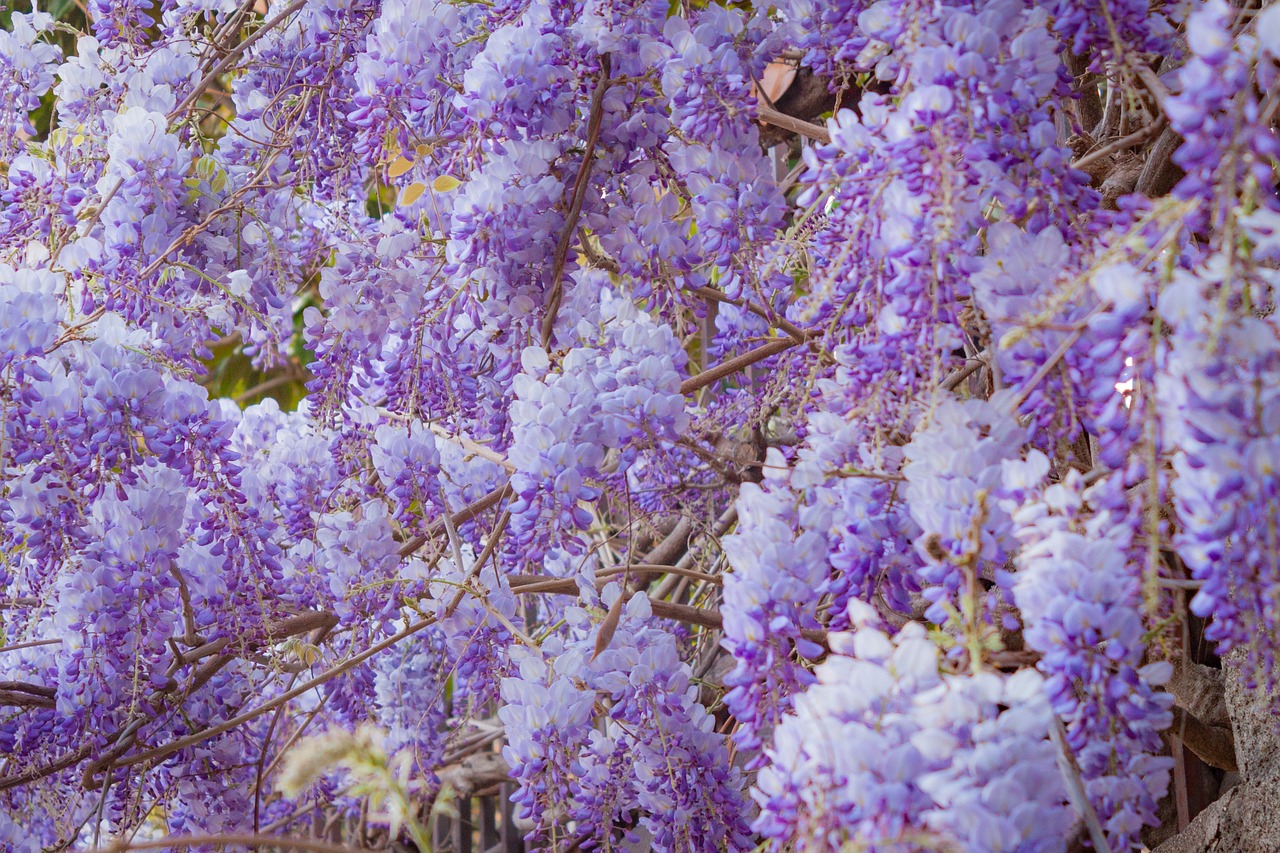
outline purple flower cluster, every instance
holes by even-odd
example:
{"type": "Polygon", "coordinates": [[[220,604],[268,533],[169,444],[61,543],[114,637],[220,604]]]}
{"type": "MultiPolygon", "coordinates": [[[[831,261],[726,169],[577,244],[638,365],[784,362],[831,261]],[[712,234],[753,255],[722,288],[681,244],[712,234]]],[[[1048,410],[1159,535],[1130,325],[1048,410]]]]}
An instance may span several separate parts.
{"type": "MultiPolygon", "coordinates": [[[[903,497],[901,474],[904,457],[900,447],[878,445],[877,438],[863,419],[824,410],[810,415],[806,446],[798,451],[791,485],[804,488],[816,523],[829,530],[829,558],[833,571],[830,583],[829,629],[847,629],[847,604],[850,599],[872,600],[878,597],[899,612],[911,612],[911,595],[919,591],[920,561],[913,543],[921,534],[903,497]]],[[[825,388],[837,398],[844,395],[834,382],[825,388]]]]}
{"type": "Polygon", "coordinates": [[[1097,229],[1097,239],[1105,248],[1099,257],[1088,258],[1079,246],[1073,246],[1054,225],[1035,233],[1023,231],[1010,223],[999,223],[988,231],[988,253],[971,279],[975,300],[989,322],[995,344],[994,363],[1003,384],[1019,391],[1021,414],[1033,419],[1043,448],[1053,450],[1051,444],[1076,441],[1083,427],[1094,440],[1091,464],[1124,471],[1135,448],[1149,442],[1148,398],[1119,390],[1150,381],[1154,371],[1152,335],[1149,323],[1156,280],[1136,265],[1141,253],[1166,238],[1167,228],[1179,211],[1160,213],[1148,212],[1150,224],[1131,238],[1124,222],[1097,229]]]}
{"type": "MultiPolygon", "coordinates": [[[[698,688],[690,683],[690,667],[680,659],[674,636],[648,623],[652,615],[645,595],[629,599],[611,645],[598,655],[593,655],[595,625],[586,610],[573,606],[564,615],[577,640],[543,643],[541,656],[525,650],[516,655],[521,677],[504,679],[501,692],[508,704],[499,711],[509,738],[504,754],[522,786],[514,798],[526,820],[571,819],[577,822],[577,836],[593,846],[608,848],[621,837],[636,839],[636,819],[656,852],[750,850],[739,771],[730,767],[724,740],[714,732],[714,720],[697,700],[698,688]],[[558,790],[569,797],[556,801],[553,794],[558,790]],[[602,726],[591,726],[599,712],[602,726]]],[[[554,827],[537,822],[527,838],[555,842],[554,827]]],[[[600,602],[609,607],[622,591],[615,583],[606,589],[600,602]]]]}
{"type": "MultiPolygon", "coordinates": [[[[309,728],[380,724],[409,756],[413,800],[436,793],[468,727],[501,737],[522,829],[535,846],[672,851],[824,850],[859,844],[879,850],[1061,851],[1073,820],[1048,733],[1059,725],[1114,849],[1133,847],[1155,822],[1171,768],[1159,753],[1171,706],[1151,642],[1173,610],[1162,575],[1200,585],[1192,605],[1219,651],[1251,643],[1250,675],[1275,686],[1280,392],[1276,85],[1280,78],[1280,9],[1136,0],[786,0],[773,8],[654,0],[318,0],[260,5],[232,0],[92,0],[62,17],[4,12],[0,56],[0,848],[53,849],[137,834],[162,813],[168,831],[317,833],[320,820],[355,828],[364,802],[326,777],[299,804],[273,794],[273,768],[309,728]],[[1187,173],[1171,199],[1121,198],[1106,212],[1066,142],[1073,128],[1064,51],[1089,54],[1128,135],[1157,112],[1184,141],[1174,160],[1187,173]],[[797,52],[840,99],[833,119],[766,153],[761,148],[761,73],[797,52]],[[1039,665],[1005,666],[1017,638],[1039,665]]],[[[1115,154],[1116,164],[1164,145],[1155,133],[1115,154]]],[[[1112,155],[1099,147],[1082,156],[1095,174],[1112,155]]]]}
{"type": "Polygon", "coordinates": [[[361,140],[360,151],[377,154],[381,147],[380,135],[400,124],[414,129],[430,125],[453,98],[455,91],[439,78],[467,64],[480,47],[475,43],[458,45],[463,24],[474,16],[468,9],[445,3],[435,4],[429,11],[409,0],[383,3],[367,37],[364,49],[356,59],[354,108],[347,118],[353,125],[370,130],[368,137],[361,140]]]}
{"type": "Polygon", "coordinates": [[[1064,73],[1044,10],[1012,0],[993,0],[973,7],[943,5],[923,12],[904,33],[892,5],[878,2],[864,13],[868,36],[897,46],[876,71],[894,86],[891,95],[862,94],[858,113],[842,109],[831,122],[831,144],[805,149],[807,188],[799,203],[825,212],[824,224],[815,238],[815,283],[807,299],[793,303],[791,318],[806,321],[834,318],[858,331],[839,350],[843,378],[866,398],[895,399],[907,396],[952,366],[950,354],[964,345],[958,301],[971,295],[968,276],[981,266],[981,232],[998,208],[1001,218],[1025,220],[1033,230],[1067,221],[1062,212],[1092,204],[1083,175],[1068,168],[1069,151],[1058,145],[1049,100],[1063,93],[1064,73]]]}
{"type": "Polygon", "coordinates": [[[1179,20],[1179,4],[1162,2],[1152,3],[1147,0],[1054,0],[1047,5],[1047,10],[1054,20],[1054,28],[1067,42],[1069,49],[1076,54],[1094,53],[1094,66],[1099,68],[1104,60],[1123,58],[1128,52],[1143,53],[1162,53],[1168,50],[1175,36],[1174,24],[1179,20]]]}
{"type": "Polygon", "coordinates": [[[27,14],[15,12],[12,16],[11,30],[0,30],[0,162],[8,161],[24,148],[23,138],[36,133],[27,116],[40,105],[40,98],[51,89],[54,83],[54,71],[61,58],[61,50],[40,40],[41,35],[52,26],[52,18],[44,13],[27,14]]]}
{"type": "Polygon", "coordinates": [[[371,460],[387,496],[393,501],[395,517],[403,529],[415,529],[414,516],[423,517],[433,507],[439,508],[441,496],[432,492],[437,486],[440,476],[439,456],[434,436],[419,422],[407,428],[380,425],[375,432],[375,442],[370,448],[371,460]]]}
{"type": "Polygon", "coordinates": [[[627,467],[634,457],[636,442],[671,441],[687,427],[688,419],[679,386],[686,355],[669,327],[658,325],[628,302],[602,292],[602,324],[598,346],[574,347],[552,368],[547,351],[533,346],[522,353],[523,372],[514,379],[515,400],[512,404],[513,438],[507,457],[516,469],[510,483],[517,496],[512,504],[514,544],[529,560],[539,559],[553,540],[547,538],[548,530],[562,529],[572,542],[575,530],[588,527],[591,515],[579,504],[599,497],[600,491],[588,483],[609,465],[627,467]]]}
{"type": "Polygon", "coordinates": [[[796,701],[796,709],[779,726],[752,794],[762,809],[754,827],[773,843],[771,849],[831,850],[855,841],[869,849],[907,853],[957,848],[982,853],[1001,851],[1062,851],[1073,817],[1048,731],[1054,720],[1039,677],[1030,669],[1008,677],[990,671],[960,676],[944,672],[940,653],[920,623],[909,623],[892,636],[869,605],[858,601],[850,604],[851,633],[831,635],[832,654],[816,670],[817,682],[796,701]]]}
{"type": "Polygon", "coordinates": [[[89,0],[89,15],[93,22],[93,34],[102,43],[111,47],[126,46],[140,47],[145,37],[145,31],[152,23],[151,13],[154,8],[154,0],[89,0]]]}
{"type": "Polygon", "coordinates": [[[518,806],[517,818],[530,825],[525,839],[532,841],[546,839],[553,847],[565,841],[554,834],[565,817],[564,793],[572,790],[578,772],[579,756],[586,752],[591,734],[595,691],[576,686],[572,674],[560,672],[537,654],[517,655],[519,677],[505,678],[502,683],[503,704],[498,713],[508,739],[502,753],[511,769],[511,776],[521,786],[514,798],[518,806]]]}
{"type": "Polygon", "coordinates": [[[386,748],[391,755],[405,748],[412,749],[415,770],[425,776],[439,767],[448,735],[448,685],[450,657],[442,630],[430,629],[407,644],[375,659],[374,692],[378,707],[377,721],[387,729],[386,748]]]}
{"type": "Polygon", "coordinates": [[[1046,674],[1045,687],[1054,710],[1065,723],[1068,743],[1079,763],[1089,798],[1116,850],[1131,847],[1143,826],[1157,824],[1156,806],[1168,787],[1172,760],[1158,755],[1162,750],[1161,732],[1171,724],[1172,695],[1155,689],[1173,674],[1166,661],[1144,666],[1145,650],[1140,567],[1134,566],[1129,553],[1133,529],[1128,520],[1090,506],[1091,498],[1103,498],[1113,483],[1101,483],[1090,493],[1084,492],[1078,472],[1070,472],[1063,483],[1043,487],[1050,463],[1043,454],[1033,450],[1026,460],[1005,463],[1005,507],[1013,518],[1016,536],[1024,543],[1015,560],[1017,569],[1013,595],[1022,617],[1025,645],[1043,655],[1038,667],[1046,674]]]}
{"type": "MultiPolygon", "coordinates": [[[[1179,92],[1163,104],[1171,124],[1185,141],[1173,158],[1188,173],[1175,190],[1182,198],[1200,198],[1215,202],[1210,213],[1210,224],[1220,228],[1237,203],[1237,188],[1252,182],[1265,186],[1274,182],[1272,162],[1280,153],[1280,139],[1260,114],[1261,107],[1253,86],[1264,90],[1276,80],[1276,47],[1256,35],[1235,39],[1231,30],[1236,12],[1223,0],[1210,0],[1188,17],[1187,28],[1190,56],[1178,74],[1179,92]],[[1223,198],[1214,197],[1225,189],[1223,198]]],[[[1272,10],[1259,16],[1258,35],[1275,30],[1276,13],[1272,10]]],[[[1257,195],[1257,202],[1279,210],[1280,204],[1271,192],[1257,195]]]]}
{"type": "MultiPolygon", "coordinates": [[[[662,60],[662,90],[670,98],[671,122],[680,135],[669,142],[664,150],[688,195],[688,200],[698,236],[694,256],[710,270],[689,269],[688,280],[691,285],[702,285],[713,270],[722,289],[734,296],[745,291],[746,282],[739,271],[742,250],[771,242],[782,225],[785,210],[768,162],[758,155],[758,133],[751,116],[754,108],[749,87],[755,69],[740,53],[736,41],[746,26],[738,12],[712,3],[691,23],[677,16],[669,19],[662,35],[672,45],[662,60]]],[[[769,292],[790,282],[765,280],[761,282],[769,292]]]]}
{"type": "Polygon", "coordinates": [[[731,688],[724,698],[740,725],[736,738],[741,749],[756,750],[790,708],[793,696],[814,681],[802,659],[818,657],[822,648],[803,634],[820,629],[815,607],[826,592],[831,572],[827,560],[828,544],[823,527],[804,523],[812,513],[796,506],[797,500],[787,482],[789,471],[775,453],[766,462],[767,477],[762,485],[744,484],[738,497],[739,529],[723,545],[734,571],[725,577],[721,611],[724,619],[724,647],[735,657],[735,668],[724,681],[731,688]]]}
{"type": "MultiPolygon", "coordinates": [[[[1172,489],[1181,529],[1177,538],[1178,552],[1196,579],[1205,582],[1190,604],[1196,613],[1212,618],[1205,633],[1224,649],[1246,645],[1254,651],[1249,664],[1251,675],[1271,685],[1277,681],[1277,647],[1271,627],[1280,586],[1280,559],[1271,546],[1280,499],[1276,476],[1280,445],[1273,423],[1279,409],[1280,331],[1273,316],[1260,317],[1244,310],[1241,302],[1268,285],[1262,269],[1235,279],[1228,258],[1216,253],[1200,269],[1179,275],[1160,295],[1159,312],[1174,331],[1159,374],[1159,400],[1162,411],[1166,445],[1173,455],[1174,480],[1172,489]]],[[[1245,228],[1259,246],[1258,260],[1280,256],[1280,216],[1255,215],[1245,228]]]]}
{"type": "MultiPolygon", "coordinates": [[[[517,612],[517,601],[505,579],[491,567],[482,568],[472,583],[480,595],[464,597],[450,610],[470,565],[457,568],[447,563],[437,569],[429,589],[436,601],[436,614],[439,619],[445,646],[452,660],[457,692],[454,701],[456,712],[478,712],[499,696],[502,680],[514,672],[511,649],[515,636],[524,620],[517,612]]],[[[475,557],[464,553],[464,558],[474,562],[475,557]]]]}
{"type": "Polygon", "coordinates": [[[981,581],[994,581],[1007,592],[1011,580],[1004,563],[1016,548],[1012,541],[1009,518],[996,501],[1002,482],[1002,463],[1020,453],[1027,431],[1006,411],[1009,401],[1003,393],[989,401],[944,401],[922,415],[923,423],[904,450],[906,461],[901,470],[906,482],[904,497],[921,532],[915,544],[923,564],[920,572],[924,598],[931,603],[924,615],[936,624],[944,624],[968,610],[967,631],[977,627],[977,620],[996,603],[988,600],[981,581]]]}
{"type": "Polygon", "coordinates": [[[1057,402],[1063,399],[1061,374],[1052,373],[1034,386],[1029,383],[1062,346],[1070,334],[1062,327],[1085,318],[1087,311],[1070,300],[1063,304],[1062,293],[1067,292],[1059,278],[1073,268],[1073,251],[1060,230],[1051,226],[1036,232],[1024,231],[1012,223],[1000,222],[987,231],[988,252],[970,278],[974,301],[988,320],[995,344],[994,365],[1005,387],[1028,388],[1019,411],[1032,416],[1038,429],[1051,428],[1069,438],[1074,434],[1074,423],[1061,421],[1070,416],[1060,413],[1057,402]],[[1032,327],[1028,319],[1046,315],[1053,322],[1032,327]]]}

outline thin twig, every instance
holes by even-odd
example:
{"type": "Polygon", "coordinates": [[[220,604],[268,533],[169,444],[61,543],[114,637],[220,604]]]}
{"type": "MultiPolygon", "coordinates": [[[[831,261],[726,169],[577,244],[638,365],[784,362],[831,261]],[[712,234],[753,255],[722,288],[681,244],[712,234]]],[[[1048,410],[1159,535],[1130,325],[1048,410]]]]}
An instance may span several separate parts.
{"type": "MultiPolygon", "coordinates": [[[[158,761],[176,752],[236,728],[292,700],[346,672],[382,651],[436,623],[436,617],[427,617],[412,624],[391,637],[340,663],[302,684],[224,722],[152,749],[136,754],[116,763],[116,768],[123,768],[146,762],[158,761]]],[[[0,779],[0,788],[4,787],[4,781],[0,779]]]]}
{"type": "Polygon", "coordinates": [[[1057,748],[1059,765],[1068,790],[1069,798],[1078,814],[1085,823],[1096,851],[1100,853],[1111,853],[1111,849],[1096,812],[1088,798],[1079,766],[1066,738],[1065,728],[1059,717],[1054,713],[1049,729],[1049,733],[1057,748]]]}
{"type": "Polygon", "coordinates": [[[1166,122],[1166,118],[1162,115],[1155,121],[1126,136],[1114,141],[1095,151],[1086,154],[1070,164],[1072,168],[1082,170],[1104,158],[1136,146],[1148,140],[1162,130],[1166,122]]]}
{"type": "Polygon", "coordinates": [[[779,183],[779,191],[785,195],[788,192],[797,184],[808,166],[803,160],[790,170],[787,174],[779,183]]]}
{"type": "Polygon", "coordinates": [[[303,8],[308,0],[295,0],[291,4],[224,55],[169,114],[167,118],[171,120],[197,101],[205,89],[219,76],[223,73],[246,51],[261,38],[271,31],[287,18],[303,8]]]}
{"type": "Polygon", "coordinates": [[[261,395],[278,387],[293,382],[301,382],[305,384],[311,372],[304,370],[300,373],[296,373],[290,370],[270,378],[232,397],[233,402],[240,404],[256,396],[261,395]]]}
{"type": "MultiPolygon", "coordinates": [[[[654,617],[664,618],[717,630],[722,628],[722,617],[719,611],[699,608],[688,605],[670,602],[649,597],[650,606],[654,617]]],[[[513,582],[511,588],[513,593],[518,595],[544,593],[571,595],[577,595],[578,591],[577,581],[572,578],[548,578],[531,579],[519,584],[513,582]]]]}
{"type": "Polygon", "coordinates": [[[632,572],[639,574],[669,574],[678,575],[708,582],[717,585],[722,585],[723,581],[720,577],[695,570],[678,566],[650,564],[631,564],[602,570],[596,572],[596,579],[612,577],[621,574],[632,572]]]}
{"type": "Polygon", "coordinates": [[[1169,90],[1154,72],[1140,60],[1134,59],[1131,55],[1126,57],[1129,67],[1138,77],[1144,85],[1162,107],[1170,97],[1169,90]]]}
{"type": "Polygon", "coordinates": [[[963,382],[983,367],[987,366],[988,362],[982,355],[969,360],[945,379],[940,385],[944,390],[953,391],[963,382]]]}
{"type": "MultiPolygon", "coordinates": [[[[732,504],[719,516],[711,529],[706,531],[706,535],[718,545],[721,538],[737,523],[738,515],[736,504],[732,504]]],[[[661,582],[653,593],[651,598],[667,600],[680,581],[680,575],[674,572],[671,576],[661,582]]],[[[690,547],[675,565],[676,569],[686,570],[691,568],[698,556],[698,550],[690,547]]],[[[717,583],[723,584],[721,580],[717,575],[717,583]]]]}
{"type": "Polygon", "coordinates": [[[1205,582],[1201,580],[1165,578],[1159,578],[1156,583],[1161,587],[1165,588],[1196,591],[1202,588],[1205,582]]]}
{"type": "MultiPolygon", "coordinates": [[[[452,515],[452,521],[456,526],[473,519],[482,513],[495,506],[502,500],[509,486],[509,482],[492,491],[468,505],[458,512],[452,515]]],[[[430,539],[434,538],[447,531],[443,521],[436,521],[426,534],[414,536],[405,542],[398,551],[399,556],[403,558],[412,554],[430,539]]]]}
{"type": "MultiPolygon", "coordinates": [[[[208,48],[215,50],[222,49],[223,43],[229,41],[235,31],[239,29],[245,18],[255,5],[256,0],[243,0],[239,8],[211,35],[208,48]]],[[[205,67],[208,60],[212,59],[205,50],[201,57],[201,67],[205,67]]]]}
{"type": "Polygon", "coordinates": [[[551,289],[543,322],[541,339],[543,348],[548,349],[553,336],[555,322],[563,296],[563,277],[570,246],[589,184],[594,162],[594,152],[602,129],[604,96],[609,87],[609,79],[611,66],[609,54],[603,54],[600,59],[600,77],[591,99],[586,140],[582,160],[573,187],[570,206],[566,216],[566,222],[554,252],[550,284],[551,289]]]}
{"type": "Polygon", "coordinates": [[[817,336],[820,332],[814,331],[806,332],[780,315],[772,314],[762,307],[756,305],[747,300],[733,298],[713,288],[703,286],[694,288],[689,291],[708,300],[726,303],[741,307],[775,325],[800,343],[817,336]]]}
{"type": "Polygon", "coordinates": [[[464,450],[468,455],[484,459],[502,467],[509,473],[514,473],[516,467],[503,456],[490,448],[464,436],[452,434],[442,426],[432,422],[427,427],[435,436],[455,444],[464,450]]]}
{"type": "Polygon", "coordinates": [[[1083,334],[1083,327],[1067,335],[1055,351],[1018,392],[1015,398],[1014,409],[1019,409],[1032,392],[1057,365],[1070,349],[1083,334]]]}
{"type": "Polygon", "coordinates": [[[0,646],[0,652],[6,652],[49,645],[58,645],[62,643],[62,639],[43,639],[4,646],[0,646]]]}

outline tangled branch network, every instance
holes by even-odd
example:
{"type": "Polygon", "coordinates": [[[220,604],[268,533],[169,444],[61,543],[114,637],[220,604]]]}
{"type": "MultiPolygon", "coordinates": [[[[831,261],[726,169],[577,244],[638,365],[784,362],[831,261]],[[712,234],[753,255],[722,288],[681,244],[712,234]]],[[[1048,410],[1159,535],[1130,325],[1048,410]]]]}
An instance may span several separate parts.
{"type": "Polygon", "coordinates": [[[1248,690],[1280,687],[1280,600],[1280,5],[1261,0],[778,0],[774,4],[707,0],[93,0],[12,5],[0,16],[0,850],[428,850],[459,801],[495,784],[515,804],[505,827],[533,851],[1121,851],[1154,846],[1194,817],[1193,781],[1228,766],[1193,735],[1211,726],[1165,687],[1182,672],[1234,662],[1248,690]]]}

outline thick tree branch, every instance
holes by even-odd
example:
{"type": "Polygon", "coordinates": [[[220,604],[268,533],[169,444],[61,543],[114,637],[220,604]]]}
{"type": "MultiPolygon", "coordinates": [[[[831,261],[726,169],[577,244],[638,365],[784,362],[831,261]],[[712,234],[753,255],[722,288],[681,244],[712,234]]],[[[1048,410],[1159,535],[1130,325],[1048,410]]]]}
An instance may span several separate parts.
{"type": "Polygon", "coordinates": [[[760,106],[757,110],[757,116],[760,121],[798,134],[825,144],[831,141],[830,135],[825,127],[802,120],[765,106],[760,106]]]}
{"type": "Polygon", "coordinates": [[[751,365],[796,346],[799,342],[792,337],[769,342],[689,378],[682,383],[680,390],[682,394],[687,395],[703,387],[733,374],[751,365]]]}
{"type": "MultiPolygon", "coordinates": [[[[455,525],[460,525],[475,518],[490,509],[498,505],[508,494],[510,487],[509,483],[492,491],[451,515],[451,522],[455,525]]],[[[401,558],[411,555],[430,539],[435,538],[446,532],[447,529],[443,519],[435,521],[427,534],[414,536],[401,545],[398,553],[401,558]]]]}

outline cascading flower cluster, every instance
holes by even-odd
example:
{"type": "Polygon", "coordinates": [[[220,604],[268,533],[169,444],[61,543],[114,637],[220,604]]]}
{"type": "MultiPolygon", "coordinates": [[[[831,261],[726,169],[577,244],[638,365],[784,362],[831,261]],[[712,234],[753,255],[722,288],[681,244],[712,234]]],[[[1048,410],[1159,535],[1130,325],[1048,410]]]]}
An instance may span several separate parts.
{"type": "Polygon", "coordinates": [[[888,97],[866,91],[854,110],[841,110],[832,121],[830,145],[805,149],[808,185],[799,202],[827,212],[817,239],[816,284],[808,298],[794,302],[790,316],[797,321],[832,318],[859,330],[841,347],[845,381],[865,399],[906,396],[953,365],[951,353],[962,348],[966,330],[960,302],[972,295],[968,277],[981,262],[981,229],[996,218],[1024,220],[1033,228],[1061,222],[1064,209],[1088,209],[1093,200],[1079,173],[1066,168],[1066,152],[1058,142],[1048,99],[1063,92],[1063,72],[1044,10],[1017,2],[941,5],[927,10],[905,2],[900,14],[917,16],[910,27],[902,26],[896,4],[885,1],[870,5],[859,17],[860,40],[878,45],[858,70],[870,69],[893,87],[888,97]]]}
{"type": "Polygon", "coordinates": [[[549,544],[546,531],[564,527],[571,542],[575,530],[589,526],[591,517],[579,504],[601,494],[588,480],[600,476],[607,464],[625,467],[634,459],[633,441],[639,437],[669,439],[680,434],[689,424],[683,396],[679,392],[680,372],[687,357],[671,331],[656,324],[625,302],[605,291],[601,293],[603,334],[599,347],[584,346],[571,349],[553,370],[547,352],[539,347],[528,347],[521,356],[525,371],[514,379],[516,398],[511,407],[514,426],[509,458],[516,469],[510,482],[516,497],[511,509],[516,542],[530,560],[540,558],[549,544]],[[605,459],[611,451],[617,459],[605,459]]]}
{"type": "Polygon", "coordinates": [[[1152,4],[1143,0],[1086,0],[1082,2],[1067,0],[1054,0],[1046,6],[1054,20],[1054,27],[1067,41],[1068,48],[1075,54],[1085,54],[1092,48],[1099,58],[1122,57],[1128,52],[1139,53],[1161,52],[1168,49],[1175,33],[1174,26],[1180,11],[1177,4],[1152,4]]]}
{"type": "Polygon", "coordinates": [[[924,564],[920,570],[924,598],[931,603],[925,614],[935,624],[944,624],[964,613],[963,628],[970,642],[980,641],[981,620],[990,617],[990,606],[982,583],[997,583],[1007,589],[1010,579],[1004,564],[1014,549],[1008,516],[998,505],[1002,463],[1021,448],[1025,431],[1006,410],[1009,401],[1003,393],[990,401],[972,400],[962,404],[947,400],[925,414],[926,425],[918,430],[904,450],[906,461],[901,470],[906,483],[904,498],[922,533],[915,543],[924,564]]]}
{"type": "MultiPolygon", "coordinates": [[[[1227,3],[1218,0],[1204,4],[1187,21],[1189,58],[1178,74],[1179,93],[1169,98],[1165,107],[1171,122],[1184,141],[1173,158],[1188,173],[1176,189],[1179,196],[1213,198],[1216,188],[1227,190],[1227,195],[1211,212],[1212,224],[1220,227],[1234,206],[1237,187],[1256,182],[1264,186],[1273,181],[1270,160],[1280,154],[1280,141],[1261,115],[1253,84],[1264,90],[1274,85],[1276,77],[1275,63],[1280,54],[1275,42],[1277,12],[1271,8],[1260,14],[1256,31],[1236,40],[1231,31],[1235,12],[1227,3]]],[[[1273,196],[1263,193],[1256,202],[1277,209],[1273,196]]]]}
{"type": "Polygon", "coordinates": [[[1157,404],[1161,409],[1165,446],[1172,456],[1174,502],[1181,525],[1177,550],[1194,577],[1204,582],[1191,604],[1196,613],[1213,618],[1206,632],[1225,649],[1248,643],[1256,650],[1248,665],[1250,676],[1273,686],[1276,680],[1276,646],[1270,630],[1280,578],[1280,565],[1271,547],[1277,498],[1274,376],[1280,351],[1280,335],[1272,310],[1278,281],[1274,267],[1280,256],[1280,200],[1275,195],[1273,163],[1280,139],[1260,116],[1261,107],[1250,78],[1256,64],[1256,84],[1275,91],[1280,53],[1274,38],[1280,31],[1280,9],[1266,8],[1256,17],[1256,30],[1234,40],[1229,7],[1210,2],[1191,16],[1197,31],[1188,65],[1180,71],[1182,90],[1171,102],[1171,119],[1186,138],[1175,157],[1188,173],[1174,192],[1200,202],[1198,226],[1231,230],[1213,236],[1192,265],[1176,271],[1157,299],[1158,315],[1171,331],[1157,375],[1157,404]],[[1215,153],[1213,140],[1227,134],[1231,141],[1228,151],[1215,153]]]}
{"type": "Polygon", "coordinates": [[[813,675],[796,656],[815,657],[822,648],[804,635],[805,630],[816,631],[821,628],[814,611],[829,585],[824,530],[806,525],[806,511],[787,484],[787,470],[776,455],[765,461],[769,475],[763,485],[744,484],[737,504],[742,528],[725,543],[726,554],[735,571],[724,580],[724,646],[736,659],[735,669],[725,680],[730,689],[724,698],[741,726],[737,740],[746,749],[759,748],[762,735],[770,732],[791,705],[793,695],[812,683],[813,675]]]}
{"type": "Polygon", "coordinates": [[[1155,689],[1173,674],[1167,661],[1144,666],[1141,577],[1127,556],[1133,531],[1129,522],[1106,511],[1091,511],[1090,496],[1107,506],[1106,492],[1120,482],[1114,477],[1085,492],[1078,472],[1070,472],[1064,482],[1042,488],[1050,460],[1035,450],[1025,460],[1005,464],[1005,505],[1015,524],[1014,534],[1022,541],[1013,593],[1023,620],[1026,645],[1043,655],[1039,668],[1047,674],[1046,690],[1066,729],[1066,740],[1078,757],[1088,796],[1116,849],[1132,846],[1144,824],[1156,824],[1155,807],[1168,786],[1171,759],[1159,756],[1162,748],[1160,733],[1170,725],[1172,696],[1155,689]]]}
{"type": "MultiPolygon", "coordinates": [[[[1258,652],[1250,659],[1251,674],[1273,685],[1277,677],[1277,648],[1269,632],[1280,587],[1280,564],[1270,548],[1278,504],[1276,475],[1280,445],[1270,426],[1277,409],[1276,372],[1280,367],[1280,332],[1273,317],[1252,316],[1233,305],[1223,312],[1221,298],[1231,290],[1229,259],[1216,254],[1199,270],[1181,275],[1160,295],[1160,315],[1176,331],[1160,375],[1160,403],[1165,411],[1166,442],[1174,449],[1173,466],[1177,476],[1172,486],[1181,525],[1177,549],[1195,578],[1204,581],[1191,604],[1196,612],[1214,619],[1207,631],[1226,648],[1248,644],[1258,652]]],[[[1262,257],[1276,257],[1280,250],[1280,216],[1260,217],[1250,230],[1259,238],[1262,257]]]]}
{"type": "Polygon", "coordinates": [[[824,851],[855,843],[894,853],[945,850],[1019,851],[1061,851],[1073,817],[1048,732],[1054,718],[1038,675],[1028,670],[1009,677],[993,672],[954,674],[942,670],[939,650],[920,623],[909,623],[892,635],[869,604],[854,601],[850,606],[851,632],[831,635],[832,654],[816,670],[817,680],[779,727],[753,794],[762,810],[754,826],[779,847],[786,842],[801,851],[824,851]]]}
{"type": "MultiPolygon", "coordinates": [[[[564,615],[573,630],[566,643],[544,643],[539,655],[523,649],[516,656],[521,676],[503,679],[502,694],[507,703],[499,713],[511,737],[504,753],[521,788],[514,797],[525,819],[537,821],[531,836],[556,842],[556,827],[543,821],[570,818],[579,822],[578,842],[608,849],[638,821],[656,849],[699,851],[746,848],[748,840],[739,770],[729,767],[724,740],[714,732],[714,721],[697,699],[698,688],[690,682],[690,667],[681,661],[673,635],[647,623],[652,616],[645,596],[632,596],[623,606],[619,628],[610,646],[597,654],[591,652],[596,640],[588,614],[582,607],[571,607],[564,615]],[[592,729],[592,705],[602,701],[609,707],[602,729],[592,729]]],[[[623,591],[612,583],[599,600],[611,606],[623,591]]]]}
{"type": "Polygon", "coordinates": [[[49,29],[53,22],[49,15],[37,12],[33,14],[15,13],[11,19],[11,27],[0,32],[0,140],[0,159],[7,160],[23,149],[23,138],[35,133],[27,116],[39,106],[40,98],[53,86],[55,79],[54,71],[62,57],[58,48],[40,40],[41,32],[49,29]]]}

